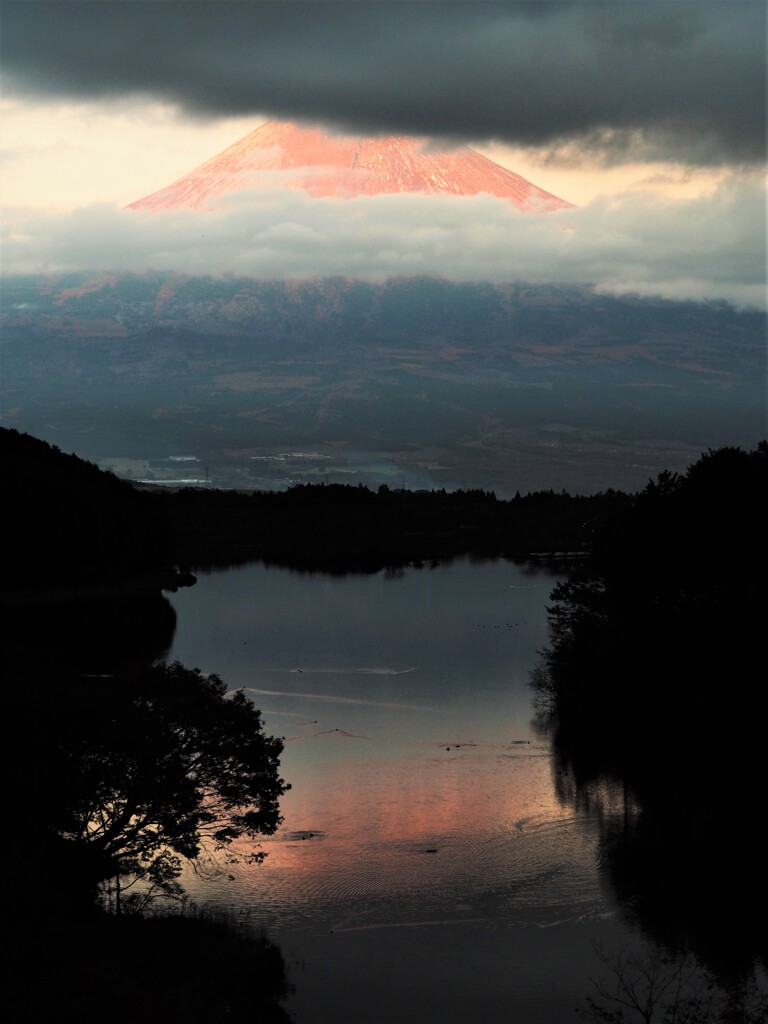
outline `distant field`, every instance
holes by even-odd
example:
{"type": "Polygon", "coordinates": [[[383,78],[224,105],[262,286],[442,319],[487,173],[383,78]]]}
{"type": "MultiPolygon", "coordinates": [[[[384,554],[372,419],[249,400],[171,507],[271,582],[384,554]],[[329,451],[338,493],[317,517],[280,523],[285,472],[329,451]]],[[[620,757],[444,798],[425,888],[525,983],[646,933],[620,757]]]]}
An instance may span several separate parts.
{"type": "Polygon", "coordinates": [[[137,479],[147,475],[149,468],[149,460],[137,459],[131,459],[123,457],[106,456],[97,460],[99,467],[112,472],[116,475],[128,479],[137,479]]]}
{"type": "Polygon", "coordinates": [[[339,459],[332,456],[309,457],[293,457],[278,453],[254,457],[246,453],[218,459],[214,453],[212,458],[191,463],[175,463],[165,459],[134,459],[108,455],[94,460],[100,467],[128,480],[170,485],[206,486],[224,489],[282,490],[299,483],[360,483],[373,489],[383,484],[393,487],[415,488],[433,485],[421,466],[408,467],[387,459],[374,459],[364,454],[339,459]]]}

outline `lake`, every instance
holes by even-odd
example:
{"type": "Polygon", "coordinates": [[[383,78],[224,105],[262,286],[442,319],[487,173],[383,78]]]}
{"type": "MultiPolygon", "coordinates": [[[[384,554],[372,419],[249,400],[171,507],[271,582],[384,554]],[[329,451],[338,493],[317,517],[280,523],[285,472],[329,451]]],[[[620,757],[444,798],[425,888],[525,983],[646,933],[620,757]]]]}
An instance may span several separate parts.
{"type": "Polygon", "coordinates": [[[482,1021],[548,1024],[570,1021],[602,969],[595,949],[642,946],[600,876],[600,820],[559,801],[550,741],[535,728],[528,676],[546,639],[546,604],[557,577],[538,567],[495,561],[461,561],[429,567],[334,577],[255,564],[198,575],[197,584],[170,597],[179,617],[169,658],[220,675],[231,689],[243,688],[263,712],[266,732],[285,737],[281,774],[292,787],[282,801],[284,825],[261,845],[268,855],[262,866],[234,868],[234,878],[187,876],[185,883],[194,900],[231,908],[265,931],[282,948],[295,992],[288,1004],[298,1024],[375,1024],[482,1021]]]}

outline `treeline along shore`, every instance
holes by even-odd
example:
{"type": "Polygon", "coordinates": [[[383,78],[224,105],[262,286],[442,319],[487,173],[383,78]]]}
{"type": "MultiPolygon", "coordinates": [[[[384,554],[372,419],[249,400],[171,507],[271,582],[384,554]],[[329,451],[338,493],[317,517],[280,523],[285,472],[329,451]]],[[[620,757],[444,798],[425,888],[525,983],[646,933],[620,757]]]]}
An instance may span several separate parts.
{"type": "Polygon", "coordinates": [[[257,559],[298,568],[332,571],[367,571],[462,556],[525,558],[578,557],[587,553],[601,519],[631,502],[631,495],[612,490],[589,496],[574,496],[562,491],[537,491],[502,501],[492,492],[478,489],[418,491],[333,484],[299,485],[278,493],[135,485],[31,436],[4,428],[0,433],[3,462],[9,483],[7,505],[11,535],[24,540],[10,549],[4,578],[6,590],[26,591],[106,581],[153,581],[167,588],[174,585],[167,568],[236,564],[257,559]]]}
{"type": "Polygon", "coordinates": [[[369,571],[411,564],[420,565],[461,556],[549,559],[581,558],[588,552],[596,523],[600,518],[628,501],[628,496],[614,491],[586,497],[548,491],[532,493],[506,501],[497,499],[493,492],[478,489],[421,491],[393,490],[384,485],[375,492],[361,485],[316,484],[295,486],[284,492],[240,492],[197,489],[156,493],[169,525],[179,563],[192,565],[229,563],[256,559],[302,569],[334,572],[369,571]]]}

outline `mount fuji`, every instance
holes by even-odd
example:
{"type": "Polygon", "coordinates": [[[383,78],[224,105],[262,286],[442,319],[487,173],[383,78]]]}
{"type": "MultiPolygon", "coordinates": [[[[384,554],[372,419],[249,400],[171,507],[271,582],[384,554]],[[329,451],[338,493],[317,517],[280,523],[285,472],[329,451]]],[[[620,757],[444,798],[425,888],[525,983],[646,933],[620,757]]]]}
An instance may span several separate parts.
{"type": "Polygon", "coordinates": [[[573,206],[466,146],[450,150],[436,150],[424,139],[405,137],[367,138],[336,134],[317,126],[303,127],[289,122],[269,121],[174,182],[128,205],[130,209],[156,211],[178,208],[206,209],[220,196],[243,190],[281,186],[302,189],[315,198],[348,198],[397,193],[420,193],[468,196],[486,193],[508,201],[521,211],[542,213],[573,206]]]}

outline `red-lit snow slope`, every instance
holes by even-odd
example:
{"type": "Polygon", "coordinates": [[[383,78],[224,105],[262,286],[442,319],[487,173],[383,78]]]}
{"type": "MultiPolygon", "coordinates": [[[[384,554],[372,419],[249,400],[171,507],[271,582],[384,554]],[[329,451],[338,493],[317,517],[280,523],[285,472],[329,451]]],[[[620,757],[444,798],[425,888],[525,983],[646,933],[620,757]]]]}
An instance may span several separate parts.
{"type": "Polygon", "coordinates": [[[132,203],[129,208],[155,211],[183,207],[200,209],[210,207],[217,197],[240,190],[284,186],[303,189],[314,197],[343,197],[409,192],[451,194],[465,196],[487,193],[507,200],[525,212],[545,212],[573,206],[467,147],[439,152],[430,149],[425,140],[407,137],[359,138],[330,133],[318,127],[303,127],[287,122],[270,121],[170,185],[132,203]]]}

